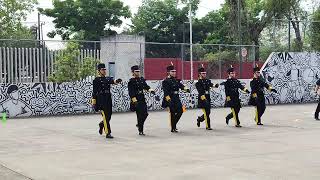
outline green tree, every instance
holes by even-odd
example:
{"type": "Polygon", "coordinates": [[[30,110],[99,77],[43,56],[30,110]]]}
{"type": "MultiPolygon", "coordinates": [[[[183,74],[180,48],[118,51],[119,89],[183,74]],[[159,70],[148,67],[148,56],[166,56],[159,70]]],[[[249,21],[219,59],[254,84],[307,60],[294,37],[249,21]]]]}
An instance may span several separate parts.
{"type": "MultiPolygon", "coordinates": [[[[139,8],[137,14],[133,17],[132,21],[133,25],[130,33],[144,35],[147,42],[161,42],[165,43],[169,42],[174,43],[182,43],[185,37],[185,42],[189,42],[188,27],[185,22],[189,22],[188,17],[189,7],[186,1],[181,2],[176,0],[143,0],[142,4],[139,8]],[[182,7],[179,6],[182,2],[182,7]]],[[[174,47],[161,45],[146,45],[146,52],[148,57],[176,57],[180,55],[181,48],[174,47]]],[[[199,2],[199,0],[193,0],[192,3],[193,14],[197,9],[199,2]]]]}
{"type": "Polygon", "coordinates": [[[79,55],[80,53],[79,48],[80,50],[80,46],[78,43],[70,42],[67,45],[67,46],[57,58],[57,62],[56,60],[55,65],[56,68],[52,76],[48,77],[50,81],[59,83],[66,82],[76,81],[81,80],[89,76],[91,76],[95,75],[95,66],[98,62],[96,59],[88,57],[84,58],[84,61],[82,65],[78,60],[79,55]]]}
{"type": "MultiPolygon", "coordinates": [[[[31,29],[26,27],[21,24],[21,21],[25,20],[26,18],[27,13],[31,12],[35,4],[37,4],[37,0],[1,0],[0,5],[0,38],[3,39],[34,39],[31,29]]],[[[0,42],[1,47],[2,46],[11,46],[20,47],[24,44],[28,47],[32,47],[33,43],[27,42],[23,42],[23,44],[15,42],[11,41],[7,41],[5,42],[0,42]]]]}
{"type": "Polygon", "coordinates": [[[312,23],[311,28],[311,44],[312,50],[319,51],[320,51],[320,21],[319,23],[320,19],[320,5],[314,13],[311,20],[316,21],[312,23]]]}
{"type": "Polygon", "coordinates": [[[229,31],[231,27],[231,23],[226,23],[228,19],[228,14],[227,9],[224,7],[219,10],[209,12],[206,16],[200,19],[200,27],[195,27],[197,28],[196,31],[198,32],[200,31],[203,35],[203,43],[199,40],[198,42],[207,44],[234,44],[235,42],[231,35],[231,32],[229,31]],[[198,31],[197,30],[198,28],[200,30],[198,31]]]}
{"type": "Polygon", "coordinates": [[[80,38],[83,40],[100,40],[100,37],[105,36],[116,34],[116,32],[110,29],[113,27],[119,27],[123,24],[121,18],[129,18],[131,14],[128,6],[124,6],[122,1],[116,0],[54,0],[53,3],[54,8],[50,9],[38,9],[45,15],[54,18],[54,21],[56,30],[55,30],[48,34],[48,36],[54,37],[56,34],[61,35],[62,39],[66,40],[71,38],[76,35],[76,37],[80,38]]]}
{"type": "MultiPolygon", "coordinates": [[[[261,34],[265,28],[272,24],[273,19],[292,18],[296,20],[301,16],[300,0],[241,0],[227,0],[224,8],[228,9],[229,13],[229,23],[231,23],[231,29],[232,35],[235,40],[239,41],[239,31],[241,36],[241,44],[252,44],[256,45],[256,59],[260,58],[259,57],[259,49],[261,34]],[[238,2],[240,2],[240,21],[241,19],[240,30],[238,27],[238,2]]],[[[298,48],[302,45],[300,30],[298,21],[292,21],[292,24],[296,32],[296,44],[298,44],[298,48]]]]}
{"type": "Polygon", "coordinates": [[[1,39],[7,39],[9,40],[1,41],[0,42],[0,46],[5,47],[22,47],[26,48],[37,47],[37,42],[35,41],[36,37],[34,33],[32,32],[31,28],[26,27],[21,24],[18,24],[13,31],[7,32],[4,29],[1,34],[1,39]],[[29,39],[27,40],[23,40],[23,41],[20,39],[29,39]]]}
{"type": "MultiPolygon", "coordinates": [[[[132,32],[137,34],[140,33],[144,34],[146,38],[146,41],[151,42],[183,42],[183,28],[188,29],[186,24],[184,27],[185,22],[188,22],[188,12],[189,10],[187,5],[178,9],[179,1],[175,0],[144,0],[138,10],[137,14],[133,17],[132,22],[133,23],[132,32]]],[[[199,1],[194,1],[195,4],[198,4],[199,1]]]]}

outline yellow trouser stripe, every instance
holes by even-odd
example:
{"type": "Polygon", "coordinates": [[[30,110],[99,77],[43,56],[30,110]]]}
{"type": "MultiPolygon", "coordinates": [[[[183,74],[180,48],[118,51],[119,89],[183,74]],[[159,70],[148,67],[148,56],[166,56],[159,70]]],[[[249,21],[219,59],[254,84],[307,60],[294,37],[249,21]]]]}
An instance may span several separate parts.
{"type": "Polygon", "coordinates": [[[204,118],[206,122],[206,127],[209,128],[207,116],[205,109],[202,109],[202,110],[204,114],[204,118]]]}
{"type": "Polygon", "coordinates": [[[255,118],[257,124],[258,122],[258,108],[256,106],[256,117],[255,118]]]}
{"type": "Polygon", "coordinates": [[[108,134],[109,132],[106,120],[106,116],[103,110],[100,112],[102,112],[103,120],[105,133],[108,134]]]}
{"type": "Polygon", "coordinates": [[[233,115],[234,121],[235,119],[235,124],[237,124],[237,120],[236,117],[237,119],[236,114],[234,108],[231,108],[233,115]]]}

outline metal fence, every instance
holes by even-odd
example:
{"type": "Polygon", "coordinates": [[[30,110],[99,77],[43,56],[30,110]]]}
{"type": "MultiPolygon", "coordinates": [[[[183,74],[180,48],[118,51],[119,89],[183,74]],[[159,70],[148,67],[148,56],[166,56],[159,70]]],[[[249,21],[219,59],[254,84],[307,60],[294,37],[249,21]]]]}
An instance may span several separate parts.
{"type": "MultiPolygon", "coordinates": [[[[34,82],[38,83],[43,82],[48,82],[49,77],[55,72],[56,67],[55,63],[56,63],[58,57],[63,55],[63,49],[59,49],[53,50],[46,47],[32,47],[28,48],[22,47],[0,47],[0,73],[1,77],[0,79],[0,83],[27,83],[34,82]]],[[[91,57],[96,59],[100,59],[100,50],[86,49],[78,49],[79,54],[76,60],[82,64],[85,57],[91,57]]]]}
{"type": "Polygon", "coordinates": [[[191,62],[190,51],[190,44],[180,43],[165,43],[143,42],[111,42],[89,41],[63,41],[47,40],[43,41],[27,40],[0,40],[0,83],[48,82],[51,75],[55,72],[57,58],[63,57],[63,53],[69,42],[75,42],[79,43],[78,56],[76,59],[81,65],[86,57],[91,57],[100,61],[116,61],[118,69],[109,69],[109,71],[121,71],[125,67],[130,66],[130,61],[134,61],[133,63],[138,64],[144,67],[144,74],[147,79],[152,80],[159,80],[164,78],[166,74],[166,66],[173,62],[177,69],[178,77],[184,80],[191,78],[191,66],[193,69],[193,78],[197,80],[197,68],[203,64],[207,69],[208,78],[217,79],[226,78],[226,69],[231,65],[235,66],[238,73],[238,78],[248,78],[248,68],[251,69],[252,65],[258,61],[262,62],[267,59],[258,59],[260,50],[258,46],[248,45],[236,46],[238,45],[212,44],[193,44],[193,56],[191,62]]]}
{"type": "MultiPolygon", "coordinates": [[[[178,77],[182,79],[191,79],[191,67],[193,67],[193,78],[197,80],[197,70],[199,66],[204,65],[207,69],[207,74],[209,78],[213,79],[217,79],[226,78],[226,69],[232,65],[235,66],[238,73],[238,78],[248,78],[247,71],[248,67],[252,67],[256,62],[264,62],[266,58],[263,59],[259,58],[259,47],[252,45],[243,45],[239,46],[237,45],[215,44],[193,44],[193,55],[191,63],[190,50],[190,44],[184,44],[174,43],[170,44],[154,43],[146,43],[145,46],[146,50],[145,55],[145,62],[149,62],[145,65],[152,64],[158,68],[158,69],[151,67],[146,67],[145,72],[152,71],[161,71],[160,67],[164,70],[165,67],[161,66],[163,61],[173,61],[174,65],[178,67],[178,77]],[[148,68],[153,69],[149,71],[148,68]],[[154,61],[154,63],[150,62],[154,61]]],[[[148,78],[148,73],[146,73],[146,74],[148,78]]]]}

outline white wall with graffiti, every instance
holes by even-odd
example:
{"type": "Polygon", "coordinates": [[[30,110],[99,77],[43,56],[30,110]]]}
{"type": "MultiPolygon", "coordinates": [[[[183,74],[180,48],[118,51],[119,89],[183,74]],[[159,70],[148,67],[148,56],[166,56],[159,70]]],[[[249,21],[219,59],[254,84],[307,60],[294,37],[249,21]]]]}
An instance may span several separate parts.
{"type": "MultiPolygon", "coordinates": [[[[72,83],[34,83],[12,84],[0,84],[0,112],[6,112],[9,117],[26,117],[31,116],[54,115],[70,114],[89,113],[93,112],[90,102],[92,91],[92,82],[74,82],[72,83]]],[[[271,93],[266,91],[266,99],[268,104],[291,103],[299,103],[312,102],[317,100],[316,94],[313,90],[316,81],[320,75],[320,53],[273,53],[263,67],[262,72],[268,83],[272,84],[273,87],[278,90],[278,93],[271,93]]],[[[118,112],[129,111],[129,104],[130,100],[127,89],[127,82],[112,87],[113,99],[113,111],[118,112]]],[[[148,84],[156,91],[156,95],[146,93],[146,96],[149,110],[161,110],[161,103],[163,96],[161,85],[161,81],[148,81],[148,84]]],[[[191,94],[181,92],[180,96],[183,104],[189,108],[193,108],[197,107],[197,91],[194,85],[195,81],[183,81],[191,89],[191,94]]],[[[212,107],[223,107],[225,100],[224,87],[220,86],[219,88],[213,89],[211,94],[212,102],[212,107]]],[[[241,93],[240,97],[243,105],[247,104],[249,99],[249,95],[241,93]]],[[[241,80],[249,90],[249,84],[250,80],[241,80]]],[[[224,80],[213,80],[214,83],[219,83],[224,80]]]]}
{"type": "Polygon", "coordinates": [[[262,73],[268,83],[272,85],[278,92],[278,94],[273,94],[267,93],[266,100],[271,104],[303,103],[312,102],[316,101],[318,98],[314,89],[317,79],[320,78],[320,53],[272,53],[262,68],[262,73]]]}
{"type": "MultiPolygon", "coordinates": [[[[55,83],[38,83],[30,84],[32,83],[20,84],[0,84],[0,112],[7,112],[8,117],[40,116],[45,115],[74,114],[83,113],[88,113],[93,112],[90,103],[92,92],[92,82],[75,82],[73,83],[63,83],[59,84],[55,83]]],[[[129,104],[130,100],[127,89],[127,81],[121,84],[112,86],[113,102],[113,111],[120,112],[129,111],[129,104]]],[[[148,110],[161,110],[161,103],[163,96],[161,85],[161,81],[148,81],[147,83],[156,91],[156,95],[146,93],[146,97],[148,104],[148,110]]],[[[191,90],[191,94],[181,92],[180,95],[183,103],[189,108],[195,108],[197,104],[197,93],[193,81],[183,81],[191,90]]],[[[223,86],[212,91],[213,107],[224,106],[224,99],[223,86]]]]}

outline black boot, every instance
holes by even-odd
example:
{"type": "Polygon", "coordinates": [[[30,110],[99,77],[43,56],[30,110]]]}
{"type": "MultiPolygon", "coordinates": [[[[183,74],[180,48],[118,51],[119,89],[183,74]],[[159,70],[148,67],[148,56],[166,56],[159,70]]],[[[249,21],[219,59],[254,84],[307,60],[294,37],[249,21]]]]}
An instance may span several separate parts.
{"type": "Polygon", "coordinates": [[[104,126],[103,122],[100,122],[99,125],[99,134],[102,135],[104,126]]]}
{"type": "Polygon", "coordinates": [[[144,132],[139,132],[139,135],[144,136],[145,136],[144,132]]]}
{"type": "Polygon", "coordinates": [[[111,139],[114,138],[111,134],[107,134],[106,137],[107,139],[111,139]]]}
{"type": "Polygon", "coordinates": [[[235,125],[235,127],[239,128],[243,127],[239,124],[235,125]]]}
{"type": "Polygon", "coordinates": [[[197,121],[197,126],[200,127],[201,116],[198,116],[197,121]]]}
{"type": "Polygon", "coordinates": [[[205,129],[207,130],[214,130],[210,127],[208,128],[205,129]]]}
{"type": "Polygon", "coordinates": [[[259,122],[256,124],[261,126],[264,125],[260,122],[259,122]]]}
{"type": "Polygon", "coordinates": [[[314,116],[315,120],[320,120],[319,118],[319,114],[314,113],[316,114],[314,116]]]}
{"type": "Polygon", "coordinates": [[[172,129],[171,132],[174,133],[178,133],[178,129],[172,129]]]}
{"type": "Polygon", "coordinates": [[[230,118],[226,117],[225,120],[226,118],[226,124],[228,125],[230,118]]]}

